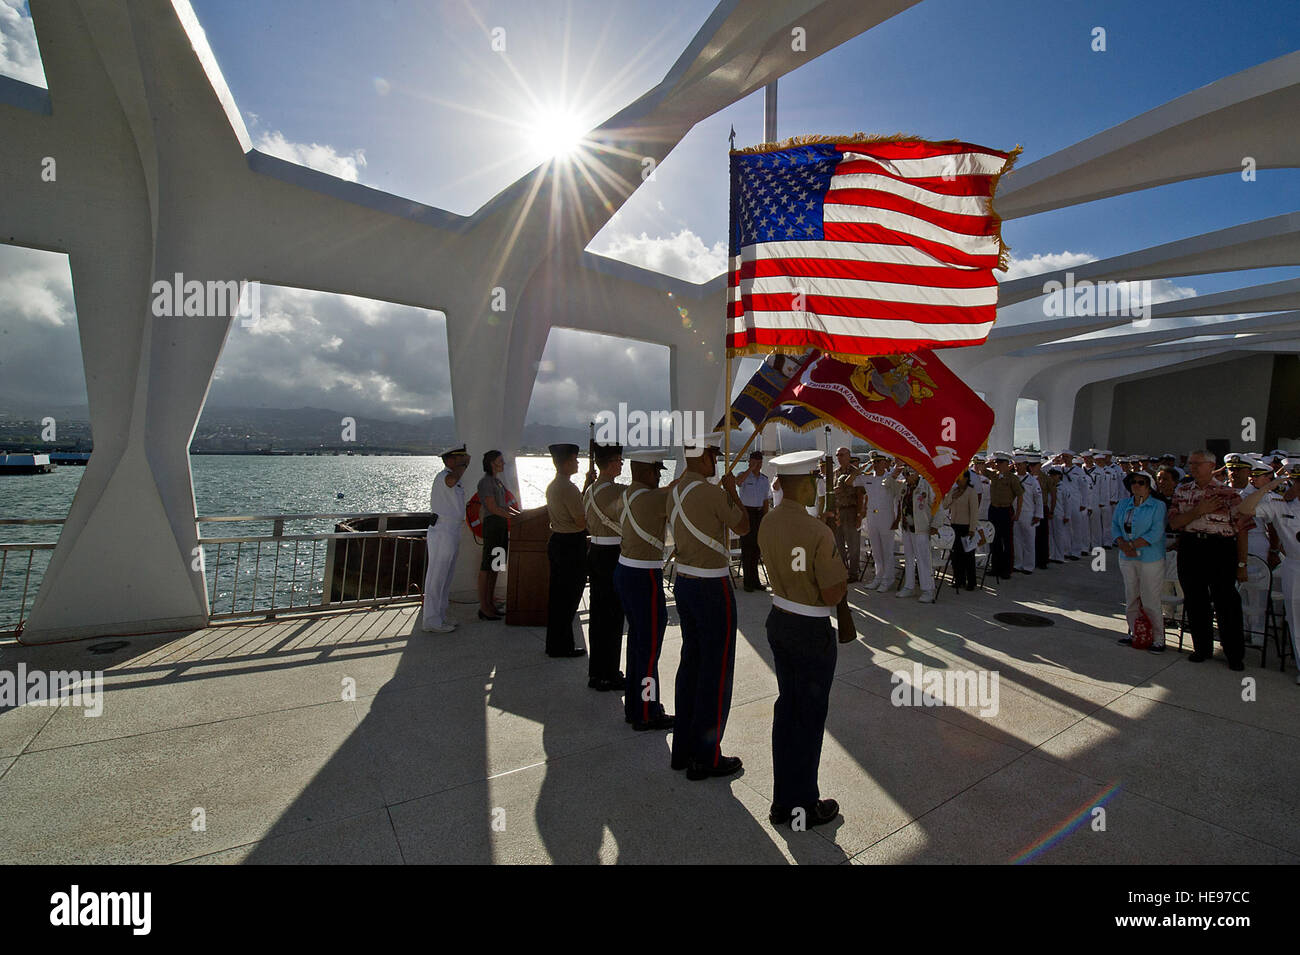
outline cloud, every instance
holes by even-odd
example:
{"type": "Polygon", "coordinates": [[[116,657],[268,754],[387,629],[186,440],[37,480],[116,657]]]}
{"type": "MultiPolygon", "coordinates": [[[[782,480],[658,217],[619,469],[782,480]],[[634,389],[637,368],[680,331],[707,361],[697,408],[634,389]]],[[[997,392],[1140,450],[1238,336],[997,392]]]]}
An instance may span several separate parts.
{"type": "Polygon", "coordinates": [[[47,83],[41,62],[33,22],[27,10],[26,0],[0,0],[0,73],[39,87],[46,87],[47,83]]]}
{"type": "Polygon", "coordinates": [[[608,238],[603,248],[592,247],[591,251],[635,265],[695,283],[705,283],[725,271],[727,259],[727,245],[720,241],[708,247],[698,235],[688,229],[683,229],[666,238],[660,237],[651,238],[643,231],[638,237],[626,232],[616,232],[608,238]]]}
{"type": "Polygon", "coordinates": [[[1070,268],[1097,260],[1097,257],[1089,253],[1078,253],[1067,251],[1056,253],[1036,254],[1027,258],[1010,257],[1006,273],[994,271],[994,275],[1001,282],[1070,268]]]}
{"type": "Polygon", "coordinates": [[[232,327],[216,371],[208,401],[211,406],[296,408],[304,406],[325,407],[351,415],[415,420],[451,414],[450,378],[444,316],[435,311],[325,292],[262,285],[260,318],[247,328],[237,321],[232,327]]]}
{"type": "Polygon", "coordinates": [[[358,182],[360,169],[366,166],[364,150],[358,149],[349,154],[341,154],[331,146],[317,143],[305,144],[289,142],[279,130],[261,132],[254,146],[260,151],[349,181],[358,182]]]}
{"type": "Polygon", "coordinates": [[[526,418],[528,422],[583,427],[602,410],[616,411],[620,402],[626,402],[629,410],[653,411],[669,409],[669,351],[667,347],[617,337],[555,328],[551,333],[538,368],[533,394],[526,418]]]}

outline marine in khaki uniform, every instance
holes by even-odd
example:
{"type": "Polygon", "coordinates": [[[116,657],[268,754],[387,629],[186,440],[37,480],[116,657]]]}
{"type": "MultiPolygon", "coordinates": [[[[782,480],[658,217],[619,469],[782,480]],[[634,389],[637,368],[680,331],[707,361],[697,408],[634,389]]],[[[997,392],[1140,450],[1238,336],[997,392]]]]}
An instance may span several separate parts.
{"type": "Polygon", "coordinates": [[[600,691],[624,690],[626,679],[619,666],[622,650],[624,613],[614,586],[614,571],[620,554],[621,534],[620,499],[625,486],[615,483],[623,467],[623,451],[620,445],[595,445],[593,458],[599,473],[583,494],[584,512],[590,539],[587,556],[590,597],[588,631],[589,653],[589,688],[600,691]]]}
{"type": "Polygon", "coordinates": [[[759,530],[759,547],[770,576],[773,606],[765,622],[780,693],[774,707],[773,732],[774,789],[769,818],[774,826],[787,822],[799,829],[831,822],[840,813],[836,800],[819,798],[818,771],[830,690],[837,658],[836,635],[829,618],[847,590],[848,572],[839,554],[834,536],[824,524],[806,513],[805,506],[815,501],[818,451],[805,451],[781,455],[769,463],[784,488],[783,503],[768,514],[759,530]]]}
{"type": "Polygon", "coordinates": [[[860,541],[861,537],[860,526],[864,513],[865,490],[856,482],[861,473],[859,466],[853,462],[848,447],[840,447],[836,453],[837,465],[832,486],[835,523],[834,539],[849,570],[850,578],[856,582],[859,578],[860,541]]]}
{"type": "Polygon", "coordinates": [[[663,711],[658,664],[667,622],[666,600],[663,588],[664,543],[669,489],[659,487],[665,452],[656,448],[628,452],[632,481],[620,494],[621,553],[614,571],[614,585],[627,620],[627,669],[625,691],[625,719],[637,731],[671,729],[675,719],[663,711]]]}
{"type": "Polygon", "coordinates": [[[731,704],[736,637],[736,602],[730,579],[727,529],[743,535],[748,530],[748,514],[740,504],[733,475],[724,475],[719,486],[711,483],[721,453],[721,434],[704,435],[685,447],[686,469],[669,493],[669,520],[675,545],[677,567],[674,590],[682,637],[681,657],[675,683],[676,722],[672,747],[672,768],[685,770],[692,781],[733,774],[743,766],[740,758],[722,755],[721,744],[731,704]]]}
{"type": "Polygon", "coordinates": [[[576,444],[559,443],[548,446],[557,474],[545,490],[551,534],[548,540],[549,576],[548,618],[545,649],[548,655],[554,657],[584,656],[587,649],[576,646],[573,624],[586,582],[586,522],[581,493],[570,479],[577,473],[579,448],[576,444]]]}

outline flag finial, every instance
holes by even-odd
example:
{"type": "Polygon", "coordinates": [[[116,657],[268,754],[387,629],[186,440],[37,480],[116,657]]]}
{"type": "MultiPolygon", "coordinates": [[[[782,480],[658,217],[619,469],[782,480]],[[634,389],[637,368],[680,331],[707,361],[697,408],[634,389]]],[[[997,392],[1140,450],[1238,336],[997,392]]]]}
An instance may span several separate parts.
{"type": "Polygon", "coordinates": [[[729,148],[734,151],[734,144],[735,140],[736,132],[733,124],[730,129],[729,138],[729,148]]]}

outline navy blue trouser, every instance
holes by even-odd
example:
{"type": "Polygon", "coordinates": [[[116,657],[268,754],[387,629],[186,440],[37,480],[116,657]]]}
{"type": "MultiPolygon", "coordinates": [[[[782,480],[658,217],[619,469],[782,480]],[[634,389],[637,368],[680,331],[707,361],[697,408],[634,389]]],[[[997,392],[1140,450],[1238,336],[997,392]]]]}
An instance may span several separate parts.
{"type": "Polygon", "coordinates": [[[811,810],[819,800],[818,771],[831,686],[834,677],[837,654],[836,637],[829,618],[805,617],[773,607],[766,620],[768,640],[773,652],[779,695],[774,707],[773,729],[774,805],[787,809],[799,807],[811,810]]]}
{"type": "Polygon", "coordinates": [[[587,577],[586,561],[587,539],[585,532],[557,533],[553,532],[548,540],[549,576],[548,617],[546,637],[546,652],[553,655],[568,653],[582,644],[580,626],[575,637],[574,619],[580,604],[587,577]]]}
{"type": "Polygon", "coordinates": [[[711,767],[717,766],[721,755],[721,743],[731,704],[736,643],[736,601],[729,576],[713,578],[696,578],[678,574],[673,588],[682,632],[681,657],[675,683],[675,724],[672,748],[672,761],[679,765],[695,763],[711,767]]]}
{"type": "Polygon", "coordinates": [[[666,605],[661,568],[634,568],[618,563],[614,571],[614,585],[627,618],[627,642],[625,716],[630,723],[644,723],[663,715],[658,667],[666,626],[666,605]]]}
{"type": "Polygon", "coordinates": [[[589,545],[587,562],[589,579],[590,597],[588,628],[589,656],[589,680],[610,680],[620,676],[619,666],[622,653],[624,618],[624,610],[615,588],[614,577],[620,551],[619,545],[599,545],[594,543],[589,545]]]}

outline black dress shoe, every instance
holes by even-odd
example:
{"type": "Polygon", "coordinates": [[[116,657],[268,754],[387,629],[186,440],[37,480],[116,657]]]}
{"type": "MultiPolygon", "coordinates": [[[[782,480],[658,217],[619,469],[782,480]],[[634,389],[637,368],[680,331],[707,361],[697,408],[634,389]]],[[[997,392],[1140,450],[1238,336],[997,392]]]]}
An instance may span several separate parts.
{"type": "Polygon", "coordinates": [[[1244,662],[1240,661],[1234,661],[1229,663],[1229,668],[1230,670],[1239,672],[1244,670],[1244,662]]]}
{"type": "MultiPolygon", "coordinates": [[[[802,818],[803,828],[809,828],[827,823],[835,819],[839,814],[839,807],[837,801],[832,799],[820,800],[812,807],[806,810],[801,808],[799,814],[802,818]]],[[[773,805],[769,812],[769,821],[774,825],[780,825],[786,823],[793,823],[797,817],[794,810],[773,805]]]]}
{"type": "Polygon", "coordinates": [[[488,615],[479,609],[478,613],[478,617],[480,620],[491,621],[497,621],[502,618],[498,615],[488,615]]]}
{"type": "Polygon", "coordinates": [[[1203,662],[1208,659],[1208,655],[1205,655],[1198,652],[1194,652],[1187,657],[1189,662],[1198,663],[1203,662]]]}
{"type": "Polygon", "coordinates": [[[1155,653],[1163,653],[1166,649],[1164,645],[1153,645],[1148,648],[1148,652],[1155,653]]]}
{"type": "Polygon", "coordinates": [[[568,651],[563,651],[556,653],[549,653],[546,655],[556,658],[568,658],[585,656],[587,652],[585,648],[574,648],[568,651]]]}
{"type": "Polygon", "coordinates": [[[835,819],[839,814],[839,806],[837,801],[833,799],[818,800],[815,807],[807,813],[806,824],[809,827],[825,824],[835,819]]]}
{"type": "Polygon", "coordinates": [[[675,771],[682,771],[688,769],[688,762],[685,760],[679,760],[675,758],[671,760],[670,765],[671,769],[675,771]]]}
{"type": "Polygon", "coordinates": [[[638,732],[672,729],[675,724],[675,720],[674,716],[665,713],[648,721],[643,722],[639,721],[633,722],[633,729],[638,732]]]}
{"type": "Polygon", "coordinates": [[[1123,645],[1131,645],[1133,640],[1133,636],[1126,636],[1126,637],[1118,639],[1116,643],[1123,645]]]}
{"type": "Polygon", "coordinates": [[[721,756],[716,766],[700,763],[693,763],[688,766],[686,771],[688,779],[698,781],[713,777],[722,777],[731,775],[739,771],[742,767],[742,761],[739,757],[721,756]]]}

